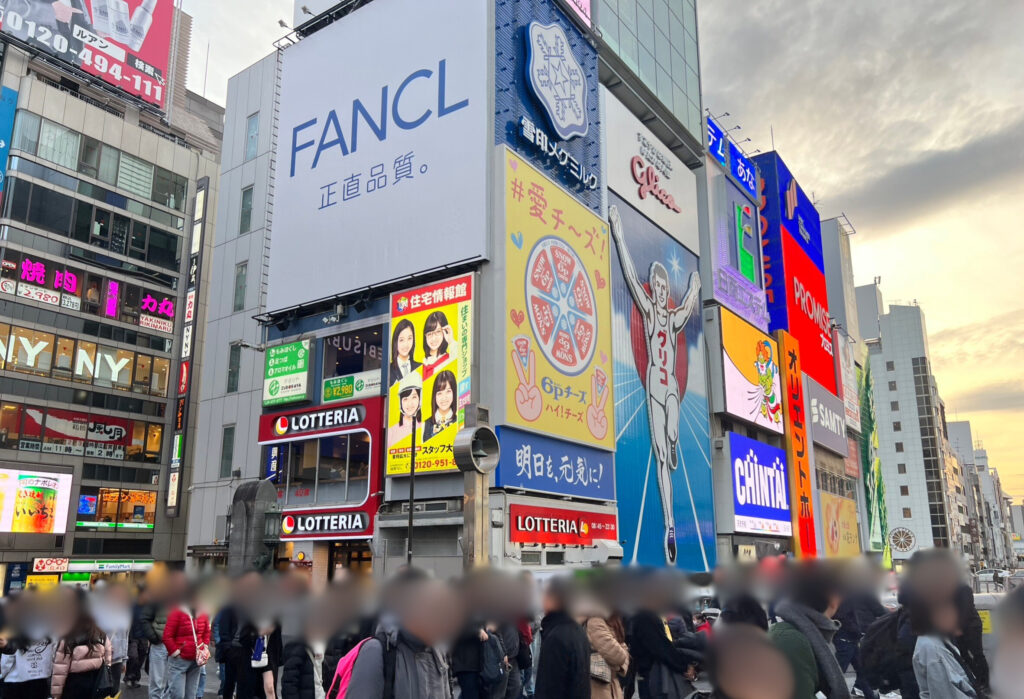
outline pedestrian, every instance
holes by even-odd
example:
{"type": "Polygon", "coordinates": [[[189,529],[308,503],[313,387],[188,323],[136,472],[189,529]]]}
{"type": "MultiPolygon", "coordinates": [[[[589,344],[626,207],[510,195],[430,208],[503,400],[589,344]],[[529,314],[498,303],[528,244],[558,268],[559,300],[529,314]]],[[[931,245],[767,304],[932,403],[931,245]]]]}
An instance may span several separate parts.
{"type": "Polygon", "coordinates": [[[451,652],[451,669],[460,689],[462,699],[481,699],[485,696],[481,674],[483,659],[483,645],[488,639],[488,634],[480,620],[471,620],[462,630],[455,642],[451,652]]]}
{"type": "Polygon", "coordinates": [[[589,616],[583,623],[591,649],[590,666],[590,694],[593,699],[623,699],[624,693],[620,680],[626,676],[629,665],[629,651],[626,643],[624,623],[618,613],[602,610],[594,610],[598,612],[589,616]]]}
{"type": "Polygon", "coordinates": [[[887,611],[882,605],[875,591],[867,586],[858,584],[852,586],[846,593],[836,613],[836,620],[841,624],[834,640],[837,661],[842,672],[846,672],[848,667],[852,665],[856,677],[854,688],[870,699],[877,699],[877,693],[868,681],[866,675],[862,670],[858,651],[859,645],[867,630],[875,620],[886,615],[887,611]]]}
{"type": "Polygon", "coordinates": [[[99,687],[113,688],[109,672],[112,656],[111,644],[88,610],[84,592],[76,588],[58,591],[55,602],[60,608],[60,614],[67,622],[61,634],[54,655],[49,695],[54,699],[94,699],[99,687]]]}
{"type": "Polygon", "coordinates": [[[438,647],[453,640],[463,624],[463,609],[455,592],[448,584],[428,578],[425,573],[408,569],[389,584],[382,598],[382,620],[374,636],[361,646],[354,665],[346,696],[362,699],[384,699],[388,697],[416,699],[452,699],[448,665],[438,647]]]}
{"type": "Polygon", "coordinates": [[[4,699],[47,699],[50,695],[50,684],[55,646],[49,635],[44,612],[40,607],[41,602],[36,592],[26,591],[9,601],[5,610],[7,623],[6,627],[14,630],[14,634],[8,637],[0,636],[0,677],[2,681],[0,692],[4,699]]]}
{"type": "Polygon", "coordinates": [[[281,626],[276,620],[261,616],[252,621],[243,623],[236,634],[237,644],[235,653],[236,671],[236,691],[238,699],[275,699],[277,673],[282,664],[283,648],[281,626]]]}
{"type": "Polygon", "coordinates": [[[154,580],[152,596],[140,613],[141,632],[149,643],[148,672],[149,676],[148,699],[167,699],[167,672],[169,655],[163,637],[169,610],[181,604],[187,591],[188,582],[183,572],[175,570],[165,578],[154,580]]]}
{"type": "Polygon", "coordinates": [[[960,630],[960,612],[957,606],[954,589],[942,594],[932,591],[916,594],[912,597],[909,615],[917,640],[913,656],[913,665],[921,699],[977,699],[980,695],[976,680],[954,642],[960,630]]]}
{"type": "Polygon", "coordinates": [[[520,649],[520,643],[518,627],[517,623],[511,620],[506,620],[497,624],[496,631],[501,640],[505,655],[504,658],[505,678],[500,692],[492,692],[493,699],[522,699],[522,684],[517,659],[520,649]]]}
{"type": "Polygon", "coordinates": [[[528,697],[532,694],[531,686],[533,663],[533,624],[531,618],[523,616],[517,623],[517,630],[519,638],[519,650],[517,654],[515,664],[519,671],[520,677],[520,686],[523,696],[528,697]]]}
{"type": "Polygon", "coordinates": [[[769,637],[788,659],[792,667],[796,688],[793,699],[814,699],[819,690],[829,699],[850,699],[850,692],[831,643],[840,625],[833,619],[842,600],[838,576],[830,569],[816,564],[809,564],[795,573],[788,596],[783,597],[775,607],[775,614],[780,620],[770,628],[769,637]]]}
{"type": "Polygon", "coordinates": [[[712,699],[793,699],[795,686],[792,670],[787,659],[757,624],[729,623],[717,629],[705,660],[708,680],[713,688],[712,699]]]}
{"type": "Polygon", "coordinates": [[[1006,594],[996,613],[1000,623],[998,629],[998,641],[991,674],[991,687],[994,693],[994,699],[1013,699],[1019,695],[1024,683],[1024,663],[1020,662],[1024,655],[1024,587],[1019,587],[1006,594]]]}
{"type": "Polygon", "coordinates": [[[131,593],[127,587],[119,583],[104,585],[95,591],[92,606],[94,618],[111,643],[112,653],[112,660],[110,669],[113,683],[113,689],[110,696],[116,696],[120,689],[120,684],[125,671],[128,655],[130,634],[132,622],[132,608],[133,602],[131,593]]]}
{"type": "Polygon", "coordinates": [[[729,625],[744,624],[753,626],[767,632],[769,627],[767,613],[758,599],[750,593],[744,592],[739,592],[727,599],[723,607],[716,626],[720,625],[729,625]]]}
{"type": "Polygon", "coordinates": [[[150,592],[144,585],[140,585],[132,609],[132,622],[129,635],[128,654],[124,679],[128,687],[136,688],[140,686],[141,673],[149,653],[149,640],[146,636],[143,615],[148,605],[150,592]]]}
{"type": "Polygon", "coordinates": [[[238,630],[237,609],[232,603],[221,608],[215,617],[213,634],[215,633],[214,658],[220,669],[220,686],[218,690],[218,695],[227,699],[233,699],[235,692],[237,672],[235,662],[231,655],[231,648],[238,630]]]}
{"type": "Polygon", "coordinates": [[[549,581],[542,598],[544,616],[541,622],[541,638],[540,653],[535,682],[535,698],[540,699],[587,699],[590,695],[590,645],[585,632],[573,616],[575,597],[571,581],[556,577],[549,581]]]}
{"type": "Polygon", "coordinates": [[[210,658],[210,628],[208,615],[200,606],[198,594],[194,591],[187,597],[187,601],[168,613],[163,635],[163,643],[168,653],[166,686],[167,699],[192,699],[196,697],[202,668],[210,658]]]}
{"type": "Polygon", "coordinates": [[[957,607],[959,616],[959,632],[954,641],[961,655],[976,679],[980,692],[985,693],[989,687],[990,675],[989,666],[983,649],[983,624],[975,605],[973,589],[968,584],[960,584],[954,595],[954,601],[957,607]]]}

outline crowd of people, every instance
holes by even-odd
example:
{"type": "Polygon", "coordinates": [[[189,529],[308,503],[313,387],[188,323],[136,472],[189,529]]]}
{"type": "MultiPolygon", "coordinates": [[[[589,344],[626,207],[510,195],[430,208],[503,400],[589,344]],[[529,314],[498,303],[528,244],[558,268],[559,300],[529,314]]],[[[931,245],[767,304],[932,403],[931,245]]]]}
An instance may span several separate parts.
{"type": "Polygon", "coordinates": [[[369,580],[350,576],[312,595],[308,577],[297,571],[271,575],[254,573],[192,581],[180,570],[152,576],[136,590],[122,584],[97,585],[91,592],[63,586],[47,591],[28,590],[2,600],[0,626],[0,699],[105,699],[145,681],[150,699],[202,699],[212,672],[219,678],[217,694],[225,699],[655,699],[794,699],[878,697],[880,692],[909,699],[1013,699],[1024,696],[1024,588],[1008,594],[995,615],[999,637],[991,674],[983,648],[983,624],[958,562],[942,551],[916,555],[904,572],[895,609],[883,607],[879,597],[880,574],[865,565],[781,562],[769,567],[719,569],[704,598],[683,578],[668,571],[602,570],[536,581],[531,574],[482,570],[457,581],[442,581],[421,570],[405,569],[375,592],[369,580]],[[846,676],[851,668],[856,677],[852,691],[846,676]]]}

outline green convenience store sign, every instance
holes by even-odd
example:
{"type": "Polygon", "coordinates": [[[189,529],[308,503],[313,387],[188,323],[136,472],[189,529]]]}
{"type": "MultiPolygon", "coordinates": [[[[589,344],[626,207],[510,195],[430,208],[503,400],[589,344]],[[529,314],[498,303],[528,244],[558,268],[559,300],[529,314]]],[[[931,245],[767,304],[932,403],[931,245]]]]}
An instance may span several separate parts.
{"type": "Polygon", "coordinates": [[[309,376],[312,364],[311,341],[303,340],[267,348],[265,355],[265,372],[263,394],[263,406],[273,406],[288,403],[309,400],[309,376]]]}

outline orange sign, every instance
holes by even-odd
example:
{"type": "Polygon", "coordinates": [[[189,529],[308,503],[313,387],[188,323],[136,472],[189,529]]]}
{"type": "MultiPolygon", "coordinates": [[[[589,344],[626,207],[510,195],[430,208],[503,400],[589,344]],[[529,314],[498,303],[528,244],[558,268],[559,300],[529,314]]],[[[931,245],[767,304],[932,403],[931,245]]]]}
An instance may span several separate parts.
{"type": "Polygon", "coordinates": [[[783,386],[783,404],[785,416],[787,453],[790,466],[791,502],[794,530],[794,549],[799,557],[817,557],[817,548],[812,486],[813,477],[809,456],[809,437],[804,406],[805,390],[800,359],[799,343],[791,334],[780,330],[778,336],[780,349],[783,386]]]}

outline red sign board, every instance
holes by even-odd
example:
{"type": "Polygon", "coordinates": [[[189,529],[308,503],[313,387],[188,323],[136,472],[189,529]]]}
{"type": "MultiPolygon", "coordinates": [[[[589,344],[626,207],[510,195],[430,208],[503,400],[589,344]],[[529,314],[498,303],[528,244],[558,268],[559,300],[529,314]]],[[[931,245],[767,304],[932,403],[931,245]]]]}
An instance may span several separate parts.
{"type": "Polygon", "coordinates": [[[179,378],[178,394],[183,395],[187,393],[189,386],[189,380],[190,364],[189,360],[183,360],[180,365],[179,378]]]}
{"type": "Polygon", "coordinates": [[[367,502],[358,507],[340,508],[326,508],[283,511],[280,538],[284,540],[319,539],[367,539],[373,536],[375,516],[379,505],[379,497],[372,496],[367,502]]]}
{"type": "Polygon", "coordinates": [[[33,564],[33,573],[63,573],[68,571],[69,563],[69,558],[35,558],[33,564]]]}
{"type": "Polygon", "coordinates": [[[824,388],[833,394],[837,394],[836,368],[825,276],[816,266],[797,241],[789,235],[782,234],[782,244],[786,282],[789,287],[786,297],[787,306],[788,330],[799,342],[803,370],[824,388]]]}
{"type": "Polygon", "coordinates": [[[287,412],[265,414],[260,417],[258,440],[260,444],[278,443],[348,432],[363,426],[375,432],[380,428],[382,417],[381,413],[382,399],[374,398],[365,400],[311,407],[287,412]]]}
{"type": "Polygon", "coordinates": [[[592,545],[595,540],[618,541],[617,519],[615,513],[562,509],[513,504],[509,507],[510,515],[510,541],[514,543],[537,544],[592,545]]]}

